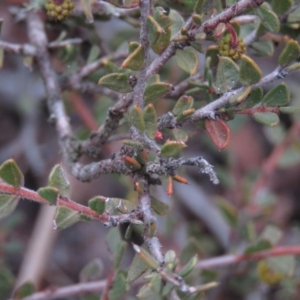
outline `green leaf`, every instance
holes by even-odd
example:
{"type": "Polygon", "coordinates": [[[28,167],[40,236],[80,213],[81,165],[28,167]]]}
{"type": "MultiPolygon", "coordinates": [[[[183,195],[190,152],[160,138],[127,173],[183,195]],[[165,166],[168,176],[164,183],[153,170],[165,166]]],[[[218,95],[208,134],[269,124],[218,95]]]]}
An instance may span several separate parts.
{"type": "Polygon", "coordinates": [[[270,8],[266,3],[263,3],[257,10],[259,17],[260,17],[263,24],[266,28],[268,30],[275,33],[279,32],[280,26],[280,22],[278,17],[270,8]]]}
{"type": "Polygon", "coordinates": [[[151,277],[151,279],[149,283],[143,285],[140,289],[137,295],[138,298],[142,300],[161,300],[162,298],[160,294],[161,287],[162,285],[162,280],[161,275],[157,274],[152,274],[151,277]]]}
{"type": "Polygon", "coordinates": [[[239,78],[239,69],[237,65],[229,58],[228,57],[220,56],[218,65],[217,69],[216,80],[216,90],[218,94],[227,92],[227,91],[232,89],[236,84],[239,78]]]}
{"type": "Polygon", "coordinates": [[[140,142],[132,140],[126,139],[121,141],[123,142],[122,143],[127,146],[137,149],[139,149],[143,148],[143,144],[140,142]]]}
{"type": "Polygon", "coordinates": [[[182,113],[178,115],[176,119],[178,120],[176,121],[181,121],[187,118],[193,114],[194,114],[195,110],[196,109],[193,108],[186,110],[182,112],[182,113]]]}
{"type": "Polygon", "coordinates": [[[113,256],[114,268],[114,269],[118,269],[120,265],[122,259],[127,245],[125,241],[122,240],[119,228],[115,227],[110,229],[106,237],[106,241],[111,252],[113,256]]]}
{"type": "Polygon", "coordinates": [[[136,204],[130,201],[118,198],[107,198],[103,197],[103,198],[106,202],[106,210],[109,214],[116,215],[120,214],[120,210],[117,208],[123,207],[127,212],[131,212],[132,210],[136,209],[136,204]]]}
{"type": "Polygon", "coordinates": [[[188,49],[180,50],[182,49],[177,49],[176,52],[176,61],[178,66],[183,70],[188,73],[192,76],[193,75],[197,72],[199,65],[199,60],[198,53],[193,49],[188,49]]]}
{"type": "Polygon", "coordinates": [[[161,156],[164,157],[171,157],[175,156],[183,149],[187,147],[186,144],[180,141],[168,141],[162,146],[161,151],[161,156]]]}
{"type": "Polygon", "coordinates": [[[154,139],[156,134],[157,128],[157,118],[156,111],[153,105],[152,104],[148,104],[145,108],[143,114],[143,116],[145,124],[145,132],[149,138],[154,139]]]}
{"type": "Polygon", "coordinates": [[[57,229],[63,229],[68,227],[74,224],[80,220],[80,215],[78,212],[66,207],[60,206],[56,208],[56,211],[54,219],[54,228],[57,229]]]}
{"type": "Polygon", "coordinates": [[[124,8],[133,8],[139,6],[140,2],[140,0],[128,0],[124,1],[116,0],[106,0],[106,2],[108,2],[113,5],[117,7],[124,8]]]}
{"type": "Polygon", "coordinates": [[[109,292],[108,295],[108,299],[111,300],[117,300],[122,299],[128,290],[128,286],[126,282],[126,278],[124,272],[125,271],[118,271],[116,275],[115,276],[112,287],[109,292]]]}
{"type": "Polygon", "coordinates": [[[170,28],[171,30],[171,39],[173,39],[181,30],[184,24],[184,20],[182,16],[175,10],[171,9],[169,13],[169,17],[173,20],[173,23],[170,28]]]}
{"type": "Polygon", "coordinates": [[[143,46],[139,46],[126,58],[122,64],[122,68],[127,68],[132,70],[137,71],[143,68],[144,64],[144,48],[143,46]]]}
{"type": "Polygon", "coordinates": [[[185,143],[187,142],[189,137],[186,131],[183,130],[178,128],[174,128],[176,129],[173,129],[173,135],[176,141],[180,141],[185,143]]]}
{"type": "Polygon", "coordinates": [[[291,255],[282,255],[284,256],[276,257],[268,257],[266,260],[267,264],[271,269],[272,271],[277,272],[287,277],[293,276],[295,272],[296,263],[295,256],[291,255]]]}
{"type": "Polygon", "coordinates": [[[20,187],[24,185],[24,177],[21,171],[13,159],[8,159],[10,160],[6,160],[0,167],[0,178],[7,183],[15,187],[20,187]]]}
{"type": "Polygon", "coordinates": [[[140,277],[143,273],[145,273],[148,268],[147,264],[144,262],[138,254],[137,253],[134,257],[132,262],[129,268],[127,278],[127,282],[130,283],[134,281],[140,277]]]}
{"type": "Polygon", "coordinates": [[[154,197],[151,196],[151,207],[157,214],[161,216],[167,214],[167,213],[169,210],[169,205],[168,205],[163,202],[159,200],[154,197]]]}
{"type": "Polygon", "coordinates": [[[173,90],[173,86],[171,84],[163,82],[157,82],[159,83],[154,83],[146,87],[144,94],[144,98],[146,106],[148,103],[149,105],[149,103],[161,98],[167,94],[172,90],[173,90]]]}
{"type": "Polygon", "coordinates": [[[205,50],[204,49],[203,45],[201,43],[195,42],[190,42],[190,46],[198,52],[203,54],[205,50]]]}
{"type": "Polygon", "coordinates": [[[190,274],[193,270],[195,266],[196,265],[198,260],[197,255],[196,255],[194,256],[193,256],[185,266],[179,271],[179,275],[183,277],[185,277],[190,274]]]}
{"type": "Polygon", "coordinates": [[[241,104],[240,108],[242,108],[244,109],[253,107],[261,102],[263,97],[263,90],[260,86],[259,88],[253,89],[250,93],[246,100],[241,104]]]}
{"type": "Polygon", "coordinates": [[[38,192],[39,196],[40,196],[49,202],[50,205],[56,205],[57,203],[57,198],[59,193],[59,189],[53,187],[48,186],[46,187],[39,188],[37,192],[38,192]]]}
{"type": "Polygon", "coordinates": [[[132,108],[131,113],[131,122],[134,127],[141,133],[145,131],[145,124],[142,111],[140,107],[136,105],[132,108]]]}
{"type": "Polygon", "coordinates": [[[278,116],[276,113],[268,112],[264,113],[260,112],[258,112],[252,115],[253,119],[259,123],[260,123],[267,126],[273,127],[277,125],[280,121],[278,116]]]}
{"type": "Polygon", "coordinates": [[[219,47],[216,45],[212,45],[208,47],[206,51],[206,65],[209,58],[209,66],[206,66],[207,68],[212,67],[214,67],[218,65],[219,61],[219,47]]]}
{"type": "Polygon", "coordinates": [[[101,51],[98,45],[93,45],[90,50],[87,61],[87,64],[89,64],[96,60],[99,56],[101,52],[101,51]]]}
{"type": "Polygon", "coordinates": [[[297,41],[291,39],[291,40],[288,41],[285,47],[280,55],[278,59],[278,63],[282,66],[285,66],[296,60],[300,55],[300,49],[299,45],[297,41]]]}
{"type": "Polygon", "coordinates": [[[133,90],[129,82],[129,76],[123,73],[112,73],[100,78],[100,79],[98,83],[100,85],[108,88],[117,92],[124,93],[128,93],[132,91],[133,90]]]}
{"type": "Polygon", "coordinates": [[[18,203],[19,198],[13,195],[0,194],[0,219],[1,219],[12,213],[16,207],[18,203]]]}
{"type": "Polygon", "coordinates": [[[296,23],[300,22],[300,7],[299,7],[291,13],[289,14],[288,19],[288,23],[296,23]]]}
{"type": "Polygon", "coordinates": [[[282,237],[283,233],[279,228],[273,225],[267,225],[264,229],[259,238],[261,240],[266,240],[270,242],[272,246],[275,246],[279,242],[282,237]]]}
{"type": "Polygon", "coordinates": [[[217,201],[217,204],[219,208],[224,216],[228,224],[233,227],[236,227],[238,223],[238,213],[236,208],[228,201],[227,200],[220,197],[219,197],[217,201]]]}
{"type": "Polygon", "coordinates": [[[147,20],[148,32],[149,39],[150,45],[151,45],[155,44],[158,40],[161,34],[163,34],[164,30],[160,25],[152,16],[148,16],[147,20]]]}
{"type": "Polygon", "coordinates": [[[154,8],[154,16],[155,20],[159,23],[162,28],[166,29],[170,27],[174,22],[165,12],[163,8],[158,6],[154,8]]]}
{"type": "Polygon", "coordinates": [[[92,210],[96,212],[100,215],[104,213],[105,211],[106,204],[104,199],[102,198],[104,197],[96,197],[98,196],[94,197],[88,201],[88,205],[92,210]]]}
{"type": "Polygon", "coordinates": [[[59,190],[60,195],[64,196],[65,197],[69,197],[70,195],[70,185],[67,179],[63,169],[61,166],[61,165],[58,164],[54,166],[49,176],[49,185],[52,187],[58,188],[59,190]]]}
{"type": "Polygon", "coordinates": [[[290,93],[288,88],[286,84],[285,83],[281,83],[275,87],[268,92],[263,98],[262,100],[262,104],[267,107],[271,107],[282,106],[287,105],[290,101],[290,93]]]}
{"type": "Polygon", "coordinates": [[[262,76],[262,72],[261,70],[254,60],[253,60],[249,57],[245,55],[242,55],[241,59],[240,72],[240,82],[245,85],[250,85],[256,83],[260,80],[262,76]]]}
{"type": "Polygon", "coordinates": [[[281,107],[279,108],[280,112],[286,114],[290,114],[295,113],[300,111],[300,106],[293,106],[291,107],[281,107]]]}
{"type": "Polygon", "coordinates": [[[260,56],[272,56],[274,53],[274,45],[272,41],[268,40],[267,41],[263,41],[255,42],[251,44],[251,47],[255,49],[257,52],[256,54],[260,56]]]}
{"type": "Polygon", "coordinates": [[[99,258],[95,258],[86,265],[84,267],[81,271],[79,275],[80,282],[84,282],[95,281],[101,279],[102,273],[103,275],[104,267],[103,263],[99,258]]]}
{"type": "Polygon", "coordinates": [[[272,3],[272,8],[274,12],[278,15],[282,15],[283,14],[292,6],[293,2],[292,0],[273,0],[272,3]]]}
{"type": "Polygon", "coordinates": [[[133,247],[135,251],[146,264],[148,267],[154,270],[156,270],[158,269],[160,265],[158,261],[150,254],[144,249],[141,247],[134,244],[133,243],[133,247]]]}
{"type": "Polygon", "coordinates": [[[193,105],[194,101],[193,97],[185,95],[184,95],[180,97],[176,103],[172,111],[172,112],[175,116],[179,115],[184,111],[191,108],[193,105]]]}
{"type": "Polygon", "coordinates": [[[267,250],[271,248],[272,248],[272,244],[267,240],[260,240],[258,242],[247,247],[244,253],[244,254],[249,255],[253,253],[262,251],[267,250]]]}
{"type": "Polygon", "coordinates": [[[195,4],[194,11],[196,14],[202,14],[204,3],[205,5],[206,0],[197,0],[195,4]]]}
{"type": "Polygon", "coordinates": [[[35,292],[35,287],[33,283],[29,282],[25,282],[19,287],[17,289],[14,294],[14,299],[18,300],[21,299],[25,298],[31,295],[35,292]]]}
{"type": "Polygon", "coordinates": [[[171,36],[171,30],[172,29],[168,28],[164,30],[162,34],[159,35],[156,42],[152,44],[151,45],[152,50],[156,53],[159,54],[161,54],[168,46],[170,42],[171,36]]]}

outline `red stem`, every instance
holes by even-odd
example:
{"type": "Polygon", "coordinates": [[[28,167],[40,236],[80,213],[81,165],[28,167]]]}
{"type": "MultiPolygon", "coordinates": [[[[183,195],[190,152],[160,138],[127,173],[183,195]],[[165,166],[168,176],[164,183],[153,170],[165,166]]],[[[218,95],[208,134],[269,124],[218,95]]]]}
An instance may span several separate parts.
{"type": "Polygon", "coordinates": [[[227,21],[226,26],[231,36],[231,46],[234,48],[236,48],[238,44],[238,37],[236,32],[232,25],[228,22],[227,21]]]}
{"type": "Polygon", "coordinates": [[[255,260],[259,260],[270,257],[288,255],[300,255],[300,245],[296,246],[287,246],[277,247],[269,250],[258,252],[251,254],[247,255],[243,254],[237,255],[226,255],[218,257],[208,259],[200,261],[197,265],[197,268],[204,269],[212,269],[218,267],[223,267],[229,265],[236,264],[245,261],[255,260]]]}
{"type": "MultiPolygon", "coordinates": [[[[72,201],[69,198],[58,196],[57,201],[57,205],[59,206],[63,206],[79,212],[80,214],[84,214],[94,219],[99,220],[103,222],[108,222],[109,220],[109,215],[105,213],[101,215],[98,214],[94,211],[87,207],[72,201]]],[[[12,186],[0,181],[0,192],[17,196],[21,198],[25,198],[40,203],[45,204],[49,204],[46,200],[39,196],[40,195],[36,192],[22,187],[16,187],[12,186]]]]}

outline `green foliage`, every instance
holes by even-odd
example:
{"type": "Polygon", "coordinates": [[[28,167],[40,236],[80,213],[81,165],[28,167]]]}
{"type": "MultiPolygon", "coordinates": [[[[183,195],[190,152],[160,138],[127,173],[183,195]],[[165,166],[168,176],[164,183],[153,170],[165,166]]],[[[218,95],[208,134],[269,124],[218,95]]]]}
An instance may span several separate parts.
{"type": "Polygon", "coordinates": [[[5,161],[0,167],[0,178],[7,183],[15,187],[19,187],[24,185],[24,177],[21,171],[13,159],[12,159],[5,161]]]}

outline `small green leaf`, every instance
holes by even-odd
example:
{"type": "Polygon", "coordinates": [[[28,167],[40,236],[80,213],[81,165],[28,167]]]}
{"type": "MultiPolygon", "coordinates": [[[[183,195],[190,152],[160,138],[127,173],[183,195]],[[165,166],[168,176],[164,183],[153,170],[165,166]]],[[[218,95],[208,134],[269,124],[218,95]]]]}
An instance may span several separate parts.
{"type": "Polygon", "coordinates": [[[102,197],[96,197],[98,196],[94,197],[88,201],[88,205],[92,210],[96,212],[100,215],[104,213],[105,211],[105,206],[106,208],[105,199],[104,201],[102,197]]]}
{"type": "Polygon", "coordinates": [[[187,147],[186,144],[180,141],[168,141],[162,146],[161,151],[161,156],[164,157],[171,157],[175,156],[183,149],[187,147]]]}
{"type": "Polygon", "coordinates": [[[273,272],[277,272],[286,277],[294,276],[296,264],[295,256],[291,255],[282,255],[284,256],[276,257],[268,257],[266,260],[267,263],[273,272]]]}
{"type": "Polygon", "coordinates": [[[176,103],[172,111],[172,112],[175,116],[179,115],[184,111],[191,108],[193,105],[194,101],[193,97],[185,95],[184,95],[180,97],[176,103]]]}
{"type": "Polygon", "coordinates": [[[151,197],[151,207],[157,214],[161,216],[166,214],[169,210],[169,205],[168,205],[161,201],[153,197],[151,197]]]}
{"type": "Polygon", "coordinates": [[[146,106],[148,103],[149,105],[149,103],[161,98],[167,94],[172,90],[173,90],[173,86],[171,84],[163,82],[157,82],[159,83],[154,83],[146,87],[144,94],[144,98],[146,106]]]}
{"type": "Polygon", "coordinates": [[[187,142],[189,137],[186,131],[183,130],[178,128],[175,128],[173,131],[173,135],[176,141],[180,141],[185,143],[187,142]]]}
{"type": "Polygon", "coordinates": [[[95,281],[101,279],[102,273],[103,275],[104,267],[103,263],[99,258],[95,258],[86,265],[84,267],[79,274],[80,282],[84,282],[95,281]]]}
{"type": "Polygon", "coordinates": [[[288,104],[290,100],[290,95],[289,90],[286,84],[285,83],[281,83],[275,87],[268,92],[263,98],[262,100],[262,104],[267,107],[270,107],[283,106],[288,104]]]}
{"type": "Polygon", "coordinates": [[[212,45],[208,47],[206,51],[206,64],[208,64],[207,68],[212,67],[214,67],[218,65],[219,61],[219,49],[217,45],[212,45]],[[209,60],[209,64],[207,63],[209,60]]]}
{"type": "Polygon", "coordinates": [[[18,287],[14,294],[14,299],[18,300],[21,299],[25,298],[31,295],[35,292],[35,287],[33,283],[29,282],[26,282],[19,287],[18,287]]]}
{"type": "Polygon", "coordinates": [[[127,278],[127,282],[130,283],[134,281],[140,277],[143,273],[145,273],[148,268],[147,264],[144,262],[138,254],[137,253],[134,257],[132,262],[129,268],[127,278]]]}
{"type": "Polygon", "coordinates": [[[98,45],[93,45],[90,50],[87,61],[87,64],[89,64],[96,60],[99,56],[101,52],[101,51],[98,45]]]}
{"type": "Polygon", "coordinates": [[[259,238],[261,240],[266,240],[270,242],[272,246],[275,246],[279,242],[282,237],[283,233],[279,228],[273,225],[267,225],[264,229],[259,238]]]}
{"type": "Polygon", "coordinates": [[[278,116],[276,113],[268,112],[264,113],[260,112],[256,112],[258,113],[253,114],[253,117],[255,121],[264,125],[272,127],[277,126],[280,121],[278,116]]]}
{"type": "Polygon", "coordinates": [[[37,192],[38,192],[39,196],[40,196],[49,202],[50,205],[56,205],[57,201],[57,198],[59,193],[59,189],[53,187],[48,186],[46,187],[39,188],[37,192]]]}
{"type": "Polygon", "coordinates": [[[145,284],[140,288],[138,293],[137,295],[138,299],[143,300],[158,300],[162,299],[160,292],[162,284],[162,280],[161,275],[157,274],[150,274],[151,278],[150,282],[145,284]]]}
{"type": "Polygon", "coordinates": [[[20,187],[24,185],[24,177],[21,171],[13,159],[8,159],[10,160],[6,160],[0,167],[0,178],[7,183],[15,187],[20,187]]]}
{"type": "Polygon", "coordinates": [[[164,30],[163,33],[159,35],[157,39],[151,46],[152,49],[155,53],[160,54],[167,48],[170,42],[171,36],[171,30],[172,29],[168,28],[164,30]]]}
{"type": "Polygon", "coordinates": [[[216,90],[218,94],[227,92],[227,91],[232,89],[236,84],[239,78],[239,70],[238,66],[234,63],[232,59],[228,58],[229,57],[220,56],[218,65],[217,69],[216,80],[216,90]]]}
{"type": "Polygon", "coordinates": [[[246,99],[241,105],[241,106],[239,107],[244,109],[253,107],[261,102],[263,97],[263,90],[260,86],[259,88],[253,89],[250,93],[248,97],[246,99]]]}
{"type": "Polygon", "coordinates": [[[298,7],[298,8],[289,14],[288,18],[287,22],[288,20],[288,23],[296,23],[300,22],[300,7],[298,7]]]}
{"type": "Polygon", "coordinates": [[[126,248],[126,243],[121,237],[120,231],[119,228],[115,227],[110,229],[106,237],[106,241],[111,252],[113,256],[114,265],[114,269],[118,269],[120,265],[122,259],[126,248]]]}
{"type": "Polygon", "coordinates": [[[281,107],[279,108],[280,112],[286,114],[290,114],[295,113],[300,111],[300,106],[293,106],[291,107],[281,107]]]}
{"type": "Polygon", "coordinates": [[[13,212],[16,207],[18,203],[19,198],[13,195],[0,194],[0,219],[1,219],[9,215],[13,212]]]}
{"type": "Polygon", "coordinates": [[[145,122],[145,132],[149,138],[154,139],[156,134],[157,128],[157,118],[156,111],[153,105],[152,104],[148,104],[145,108],[143,113],[143,117],[145,122]]]}
{"type": "Polygon", "coordinates": [[[261,79],[262,75],[262,71],[261,70],[254,60],[253,60],[249,57],[245,55],[242,55],[241,59],[240,72],[240,77],[239,79],[241,83],[245,85],[249,85],[253,84],[257,82],[261,79]]]}
{"type": "Polygon", "coordinates": [[[258,52],[256,54],[260,56],[272,56],[274,53],[274,45],[272,41],[268,40],[264,41],[261,41],[252,43],[251,46],[253,48],[258,52]]]}
{"type": "Polygon", "coordinates": [[[236,208],[228,201],[227,200],[220,197],[219,197],[217,201],[217,204],[225,218],[228,224],[233,227],[236,227],[238,223],[238,213],[236,208]]]}
{"type": "Polygon", "coordinates": [[[187,118],[193,114],[194,114],[195,110],[194,108],[190,108],[192,109],[188,109],[184,111],[180,114],[178,115],[176,119],[178,120],[176,121],[181,121],[187,118]]]}
{"type": "Polygon", "coordinates": [[[184,20],[180,13],[177,10],[171,9],[169,13],[169,17],[173,20],[173,23],[170,28],[171,30],[171,39],[173,39],[181,30],[184,24],[184,20]]]}
{"type": "Polygon", "coordinates": [[[78,212],[66,207],[60,206],[58,207],[57,207],[54,219],[54,228],[57,229],[63,229],[68,227],[74,224],[80,220],[80,216],[78,212]]]}
{"type": "Polygon", "coordinates": [[[160,265],[158,261],[150,254],[144,249],[137,245],[133,244],[133,247],[135,251],[146,264],[148,267],[154,270],[156,270],[158,269],[160,265]]]}
{"type": "Polygon", "coordinates": [[[70,195],[70,185],[67,179],[63,169],[61,165],[58,164],[54,166],[49,176],[49,185],[52,187],[58,188],[59,190],[60,195],[67,197],[71,196],[70,195]]]}
{"type": "Polygon", "coordinates": [[[126,282],[126,278],[124,272],[125,271],[118,271],[116,275],[115,276],[112,287],[109,291],[108,295],[108,299],[111,300],[117,300],[122,299],[128,290],[128,286],[126,282]]]}
{"type": "Polygon", "coordinates": [[[120,209],[119,211],[118,207],[124,207],[127,211],[128,213],[135,209],[136,209],[136,204],[130,201],[124,199],[116,198],[107,198],[103,197],[103,198],[106,202],[106,210],[109,214],[116,215],[120,214],[120,209]]]}
{"type": "Polygon", "coordinates": [[[182,49],[177,49],[176,52],[176,61],[178,66],[183,70],[188,73],[192,76],[193,75],[197,72],[199,65],[199,60],[198,53],[193,49],[188,49],[180,50],[182,49]]]}
{"type": "Polygon", "coordinates": [[[139,149],[143,148],[143,144],[140,142],[127,139],[123,140],[122,139],[123,144],[130,147],[137,149],[139,149]]]}
{"type": "Polygon", "coordinates": [[[272,8],[274,12],[278,15],[282,15],[283,14],[292,6],[293,2],[293,0],[273,0],[272,3],[272,8]]]}
{"type": "Polygon", "coordinates": [[[194,268],[197,263],[198,259],[196,254],[195,256],[193,256],[185,266],[179,271],[179,275],[183,277],[187,276],[188,275],[192,272],[194,268]]]}
{"type": "Polygon", "coordinates": [[[100,79],[98,83],[100,85],[108,88],[117,92],[124,93],[128,93],[132,91],[133,90],[129,82],[129,76],[123,73],[112,73],[100,78],[100,79]]]}
{"type": "Polygon", "coordinates": [[[285,66],[296,60],[300,55],[300,49],[299,45],[297,41],[290,39],[292,40],[289,40],[279,57],[278,59],[278,63],[282,66],[285,66]]]}
{"type": "Polygon", "coordinates": [[[244,254],[249,255],[253,253],[262,251],[267,250],[271,248],[272,248],[272,244],[267,240],[260,240],[258,242],[247,247],[244,253],[244,254]]]}
{"type": "Polygon", "coordinates": [[[147,20],[148,32],[149,40],[151,45],[155,44],[157,41],[159,37],[164,31],[164,30],[160,25],[152,16],[148,16],[147,20]]]}
{"type": "Polygon", "coordinates": [[[278,17],[270,8],[268,4],[264,3],[263,3],[257,10],[259,17],[260,17],[263,24],[266,28],[268,30],[275,33],[279,32],[280,26],[280,22],[278,17]]]}
{"type": "Polygon", "coordinates": [[[162,28],[166,29],[170,27],[174,22],[165,12],[163,8],[158,6],[154,8],[154,16],[155,20],[159,23],[162,28]]]}
{"type": "Polygon", "coordinates": [[[136,71],[140,70],[144,65],[144,48],[143,46],[139,46],[126,58],[122,64],[122,68],[127,68],[136,71]]]}
{"type": "Polygon", "coordinates": [[[134,127],[141,133],[145,131],[145,124],[142,111],[140,107],[136,105],[132,108],[131,113],[131,122],[134,127]]]}
{"type": "Polygon", "coordinates": [[[195,4],[194,11],[196,14],[202,14],[203,10],[203,7],[206,1],[207,0],[197,0],[195,4]]]}
{"type": "Polygon", "coordinates": [[[190,42],[190,46],[198,52],[200,53],[204,53],[205,50],[204,49],[203,45],[197,42],[190,42]]]}
{"type": "Polygon", "coordinates": [[[139,6],[140,2],[140,0],[128,0],[124,1],[116,0],[106,0],[106,2],[108,2],[113,5],[117,7],[124,8],[133,8],[139,6]]]}

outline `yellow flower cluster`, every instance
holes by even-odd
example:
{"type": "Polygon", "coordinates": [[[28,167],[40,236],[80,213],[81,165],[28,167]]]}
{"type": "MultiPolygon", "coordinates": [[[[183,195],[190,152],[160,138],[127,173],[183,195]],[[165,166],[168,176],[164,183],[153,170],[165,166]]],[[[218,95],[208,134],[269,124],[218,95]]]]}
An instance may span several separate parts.
{"type": "Polygon", "coordinates": [[[45,3],[45,7],[47,11],[47,15],[57,20],[62,20],[70,16],[75,6],[72,0],[48,0],[46,4],[45,3]]]}
{"type": "Polygon", "coordinates": [[[261,281],[271,285],[274,285],[280,283],[284,276],[281,274],[277,272],[272,270],[268,265],[266,261],[263,260],[259,262],[257,266],[257,270],[259,278],[261,281]]]}
{"type": "Polygon", "coordinates": [[[219,46],[219,51],[220,55],[229,57],[233,59],[234,60],[239,60],[241,57],[246,51],[246,46],[242,39],[243,38],[238,38],[235,46],[232,45],[232,42],[231,35],[229,34],[227,35],[221,39],[219,46]]]}

